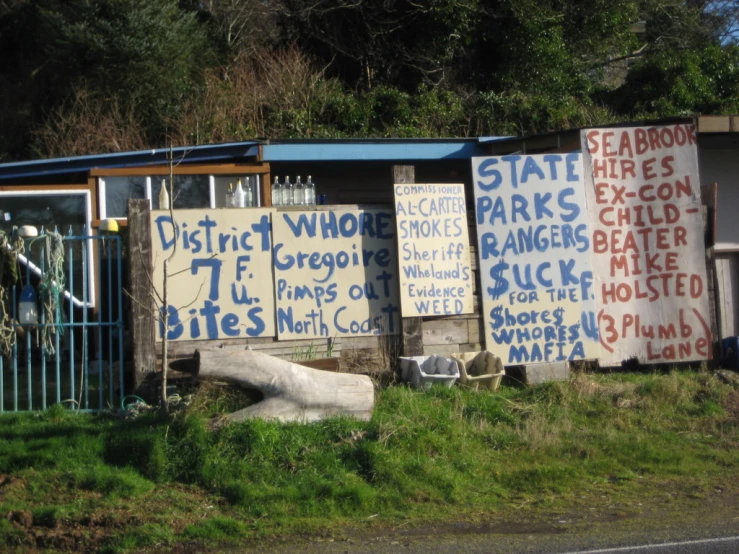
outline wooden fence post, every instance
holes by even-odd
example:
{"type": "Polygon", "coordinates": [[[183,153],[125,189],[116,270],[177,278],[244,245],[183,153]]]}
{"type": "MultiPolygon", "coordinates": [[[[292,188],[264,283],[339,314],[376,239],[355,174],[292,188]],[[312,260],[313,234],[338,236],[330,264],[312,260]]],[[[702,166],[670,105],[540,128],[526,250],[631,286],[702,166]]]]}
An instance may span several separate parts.
{"type": "Polygon", "coordinates": [[[132,311],[132,330],[134,387],[137,391],[150,374],[156,372],[155,329],[154,305],[152,301],[151,293],[153,270],[150,211],[148,199],[130,199],[128,203],[129,253],[129,281],[132,311]]]}
{"type": "MultiPolygon", "coordinates": [[[[401,325],[403,336],[403,356],[418,356],[423,355],[423,329],[421,317],[402,317],[401,325]]],[[[410,184],[415,183],[415,166],[397,165],[392,167],[394,184],[410,184]]],[[[401,317],[402,315],[402,305],[401,307],[401,317]]]]}

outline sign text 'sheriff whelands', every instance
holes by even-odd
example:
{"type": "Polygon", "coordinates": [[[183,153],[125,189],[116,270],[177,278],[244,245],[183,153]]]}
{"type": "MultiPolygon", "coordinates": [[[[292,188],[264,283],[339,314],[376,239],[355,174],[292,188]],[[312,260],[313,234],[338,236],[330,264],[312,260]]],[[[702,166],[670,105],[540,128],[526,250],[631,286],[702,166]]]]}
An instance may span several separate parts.
{"type": "Polygon", "coordinates": [[[463,184],[394,184],[396,226],[397,224],[401,308],[403,317],[438,315],[455,315],[473,312],[473,299],[466,203],[463,184]]]}
{"type": "Polygon", "coordinates": [[[592,242],[592,255],[600,337],[602,363],[619,363],[632,357],[650,363],[702,360],[712,357],[699,177],[694,125],[678,124],[669,126],[595,129],[581,131],[592,242]]]}

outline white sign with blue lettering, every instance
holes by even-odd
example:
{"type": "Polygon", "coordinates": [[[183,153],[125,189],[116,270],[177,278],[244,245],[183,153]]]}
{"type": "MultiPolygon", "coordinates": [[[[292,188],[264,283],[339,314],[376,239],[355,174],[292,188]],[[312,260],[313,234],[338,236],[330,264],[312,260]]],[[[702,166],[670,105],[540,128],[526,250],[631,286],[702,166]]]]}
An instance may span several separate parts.
{"type": "Polygon", "coordinates": [[[506,365],[597,358],[599,354],[598,332],[595,319],[593,277],[590,262],[590,240],[584,190],[581,154],[546,154],[472,158],[481,282],[487,349],[500,354],[506,365]]]}
{"type": "MultiPolygon", "coordinates": [[[[163,261],[174,253],[169,265],[168,293],[169,313],[168,340],[211,340],[231,338],[267,337],[275,335],[273,275],[269,209],[207,209],[203,210],[179,210],[175,212],[176,234],[168,211],[152,211],[151,218],[154,273],[153,281],[160,297],[163,283],[163,261]]],[[[157,338],[163,337],[164,329],[160,322],[157,338]]]]}
{"type": "Polygon", "coordinates": [[[473,298],[466,205],[463,184],[394,184],[396,222],[398,234],[401,309],[403,317],[473,313],[473,298]]]}
{"type": "Polygon", "coordinates": [[[329,338],[339,336],[363,336],[393,334],[399,329],[399,311],[395,233],[392,209],[332,210],[307,212],[294,211],[276,212],[273,217],[274,257],[277,332],[279,339],[329,338]]]}

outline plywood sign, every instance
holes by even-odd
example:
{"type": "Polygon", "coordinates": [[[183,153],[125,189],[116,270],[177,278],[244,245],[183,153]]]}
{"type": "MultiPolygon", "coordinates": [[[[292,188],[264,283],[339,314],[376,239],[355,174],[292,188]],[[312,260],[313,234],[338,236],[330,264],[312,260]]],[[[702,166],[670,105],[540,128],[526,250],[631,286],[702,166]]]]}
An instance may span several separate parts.
{"type": "Polygon", "coordinates": [[[275,212],[273,219],[274,257],[277,331],[279,339],[292,339],[345,336],[365,336],[397,333],[399,323],[399,312],[395,228],[392,209],[366,209],[362,210],[296,212],[275,212]]]}
{"type": "MultiPolygon", "coordinates": [[[[176,234],[168,211],[152,211],[151,218],[154,269],[153,282],[161,297],[163,278],[163,260],[175,253],[169,264],[168,294],[169,312],[168,339],[175,341],[275,336],[273,277],[272,279],[272,252],[270,228],[270,209],[222,209],[218,210],[179,210],[175,212],[176,234]]],[[[163,337],[164,329],[160,324],[158,338],[163,337]]]]}
{"type": "Polygon", "coordinates": [[[708,296],[695,129],[693,125],[680,124],[667,126],[595,129],[581,131],[592,236],[592,254],[598,310],[598,324],[602,348],[601,361],[605,364],[615,364],[631,358],[650,363],[709,359],[712,355],[708,296]]]}
{"type": "Polygon", "coordinates": [[[590,245],[584,194],[582,161],[579,154],[548,154],[473,158],[473,172],[486,346],[507,364],[520,364],[596,358],[599,352],[589,251],[590,245]]]}
{"type": "Polygon", "coordinates": [[[463,184],[394,184],[395,214],[398,236],[401,308],[403,317],[464,314],[473,312],[473,300],[466,204],[463,184]]]}

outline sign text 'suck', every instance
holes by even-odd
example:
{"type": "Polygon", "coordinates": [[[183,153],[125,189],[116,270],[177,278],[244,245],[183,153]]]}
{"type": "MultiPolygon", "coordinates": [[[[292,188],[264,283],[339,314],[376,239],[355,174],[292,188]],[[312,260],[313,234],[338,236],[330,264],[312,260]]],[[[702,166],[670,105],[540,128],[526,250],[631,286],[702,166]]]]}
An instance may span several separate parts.
{"type": "MultiPolygon", "coordinates": [[[[154,272],[153,282],[161,297],[163,280],[163,261],[174,253],[168,268],[169,279],[167,285],[169,309],[168,340],[207,340],[275,336],[274,299],[271,262],[270,209],[224,210],[201,210],[176,210],[175,215],[176,233],[169,212],[153,211],[151,215],[154,272]]],[[[158,338],[163,337],[164,329],[160,323],[158,338]]]]}
{"type": "Polygon", "coordinates": [[[395,224],[392,209],[364,209],[360,210],[332,210],[305,212],[294,211],[276,212],[273,217],[275,287],[277,332],[279,339],[328,338],[339,336],[363,336],[393,334],[398,331],[399,317],[395,224]]]}
{"type": "Polygon", "coordinates": [[[400,272],[400,292],[402,313],[403,317],[464,314],[473,312],[473,295],[466,204],[463,184],[395,184],[394,189],[400,272]]]}
{"type": "Polygon", "coordinates": [[[708,296],[695,129],[693,125],[678,124],[669,126],[595,129],[581,131],[592,239],[592,254],[600,336],[602,346],[601,363],[615,364],[631,358],[651,363],[710,359],[712,355],[708,296]]]}
{"type": "Polygon", "coordinates": [[[549,154],[472,158],[481,282],[487,349],[500,354],[506,364],[520,364],[596,358],[599,352],[594,303],[593,279],[590,263],[590,244],[583,186],[581,156],[577,154],[549,154]]]}

